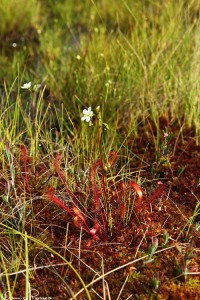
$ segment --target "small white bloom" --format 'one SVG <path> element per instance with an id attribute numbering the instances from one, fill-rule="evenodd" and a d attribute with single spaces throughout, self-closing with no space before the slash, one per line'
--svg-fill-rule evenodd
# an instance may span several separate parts
<path id="1" fill-rule="evenodd" d="M 89 122 L 91 118 L 92 118 L 94 114 L 92 110 L 91 111 L 91 107 L 89 107 L 88 110 L 86 109 L 83 110 L 83 117 L 80 119 L 83 121 Z"/>
<path id="2" fill-rule="evenodd" d="M 166 132 L 164 132 L 164 138 L 167 138 L 168 137 L 168 133 Z"/>
<path id="3" fill-rule="evenodd" d="M 100 105 L 99 104 L 96 108 L 96 112 L 99 113 L 100 109 Z"/>
<path id="4" fill-rule="evenodd" d="M 77 60 L 81 60 L 81 56 L 79 55 L 77 55 L 76 58 Z"/>
<path id="5" fill-rule="evenodd" d="M 12 43 L 12 47 L 15 48 L 17 47 L 17 43 L 13 42 L 15 43 Z"/>
<path id="6" fill-rule="evenodd" d="M 30 82 L 23 84 L 24 85 L 20 87 L 23 89 L 30 89 L 32 84 L 33 83 Z"/>

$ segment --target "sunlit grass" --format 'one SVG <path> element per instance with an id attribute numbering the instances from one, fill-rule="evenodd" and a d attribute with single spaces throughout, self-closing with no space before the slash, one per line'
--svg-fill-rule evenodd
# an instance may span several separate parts
<path id="1" fill-rule="evenodd" d="M 26 1 L 24 0 L 15 1 L 11 0 L 10 1 L 2 0 L 0 6 L 0 17 L 1 21 L 0 28 L 0 35 L 6 37 L 7 34 L 11 34 L 11 33 L 20 35 L 29 30 L 33 27 L 37 26 L 37 25 L 39 21 L 40 7 L 39 3 L 35 0 Z"/>
<path id="2" fill-rule="evenodd" d="M 159 115 L 163 116 L 171 122 L 184 123 L 188 126 L 194 125 L 198 134 L 199 128 L 199 103 L 198 99 L 199 81 L 199 54 L 198 39 L 199 33 L 198 6 L 196 1 L 190 1 L 187 5 L 181 1 L 174 2 L 166 1 L 162 6 L 158 1 L 143 3 L 139 1 L 116 1 L 112 7 L 105 1 L 88 1 L 83 5 L 80 0 L 75 7 L 71 1 L 59 2 L 48 1 L 47 6 L 42 1 L 40 11 L 36 14 L 39 21 L 34 22 L 34 33 L 29 33 L 28 41 L 24 36 L 32 25 L 31 17 L 26 16 L 28 21 L 22 31 L 15 30 L 22 36 L 10 41 L 10 46 L 2 44 L 4 51 L 1 56 L 3 66 L 1 75 L 10 85 L 14 80 L 13 74 L 17 75 L 17 68 L 23 69 L 26 64 L 26 69 L 23 77 L 26 82 L 31 81 L 45 84 L 49 93 L 56 99 L 63 102 L 72 118 L 76 120 L 81 108 L 100 105 L 105 108 L 105 115 L 109 124 L 118 128 L 129 127 L 134 135 L 137 134 L 137 128 L 140 121 L 145 122 L 146 118 L 150 118 L 158 126 Z M 1 29 L 9 37 L 11 30 L 6 31 Z M 9 58 L 3 54 L 9 49 Z M 116 121 L 116 111 L 119 112 L 120 117 Z M 18 45 L 14 49 L 12 45 L 13 41 Z M 3 72 L 7 66 L 9 72 Z"/>

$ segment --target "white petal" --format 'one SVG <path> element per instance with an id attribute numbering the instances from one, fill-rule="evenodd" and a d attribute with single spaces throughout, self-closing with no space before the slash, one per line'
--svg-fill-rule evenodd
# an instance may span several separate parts
<path id="1" fill-rule="evenodd" d="M 25 85 L 29 88 L 31 87 L 31 82 L 30 82 Z"/>
<path id="2" fill-rule="evenodd" d="M 86 113 L 87 115 L 87 110 L 85 108 L 83 111 L 84 116 Z"/>
<path id="3" fill-rule="evenodd" d="M 88 116 L 87 115 L 85 119 L 87 123 L 88 122 L 90 121 L 90 117 Z"/>
<path id="4" fill-rule="evenodd" d="M 29 89 L 31 86 L 31 82 L 27 82 L 29 83 L 26 83 L 22 86 L 20 87 L 23 89 Z"/>

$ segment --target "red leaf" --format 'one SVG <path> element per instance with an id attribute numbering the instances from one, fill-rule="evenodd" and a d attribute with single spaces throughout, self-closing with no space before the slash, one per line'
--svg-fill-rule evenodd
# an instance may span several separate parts
<path id="1" fill-rule="evenodd" d="M 141 204 L 142 199 L 143 197 L 143 193 L 141 187 L 133 181 L 129 181 L 128 184 L 132 189 L 134 189 L 137 194 L 137 201 L 135 207 L 136 211 L 138 209 Z"/>
<path id="2" fill-rule="evenodd" d="M 159 184 L 159 186 L 154 192 L 148 199 L 145 204 L 145 206 L 150 204 L 157 198 L 161 196 L 163 192 L 166 187 L 166 185 L 161 182 L 157 183 Z"/>
<path id="3" fill-rule="evenodd" d="M 51 186 L 48 190 L 48 194 L 47 195 L 49 198 L 51 200 L 66 211 L 67 212 L 71 214 L 72 214 L 71 210 L 62 202 L 53 194 L 54 190 Z"/>

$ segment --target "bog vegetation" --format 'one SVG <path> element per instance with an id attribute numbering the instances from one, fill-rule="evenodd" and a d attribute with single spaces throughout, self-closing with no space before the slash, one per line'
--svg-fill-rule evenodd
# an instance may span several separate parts
<path id="1" fill-rule="evenodd" d="M 200 5 L 198 0 L 181 1 L 98 0 L 47 0 L 0 0 L 0 7 L 0 174 L 0 262 L 0 299 L 90 299 L 199 299 L 199 243 L 200 147 L 200 22 L 199 17 Z"/>

